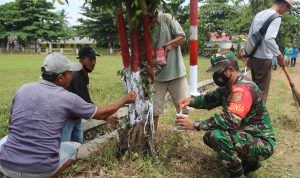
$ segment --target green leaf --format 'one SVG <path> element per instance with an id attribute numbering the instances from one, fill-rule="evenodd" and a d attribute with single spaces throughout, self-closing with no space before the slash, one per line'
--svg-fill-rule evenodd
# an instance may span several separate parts
<path id="1" fill-rule="evenodd" d="M 137 10 L 136 12 L 136 16 L 138 16 L 144 13 L 143 12 L 142 10 Z"/>
<path id="2" fill-rule="evenodd" d="M 134 7 L 138 7 L 138 0 L 134 0 L 131 5 L 132 9 Z"/>
<path id="3" fill-rule="evenodd" d="M 136 152 L 132 152 L 131 155 L 131 159 L 134 160 L 138 159 L 139 158 L 139 154 Z"/>
<path id="4" fill-rule="evenodd" d="M 57 2 L 61 5 L 65 5 L 65 3 L 61 0 L 57 0 Z"/>

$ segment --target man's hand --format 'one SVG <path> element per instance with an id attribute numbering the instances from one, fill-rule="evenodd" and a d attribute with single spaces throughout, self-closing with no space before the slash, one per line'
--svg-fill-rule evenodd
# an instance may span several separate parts
<path id="1" fill-rule="evenodd" d="M 194 101 L 194 99 L 192 98 L 181 98 L 178 103 L 179 109 L 181 110 L 185 107 L 193 103 Z"/>
<path id="2" fill-rule="evenodd" d="M 251 69 L 251 61 L 248 59 L 246 59 L 246 64 L 247 68 Z"/>
<path id="3" fill-rule="evenodd" d="M 245 54 L 244 49 L 240 49 L 239 53 L 238 54 L 239 56 L 237 57 L 246 58 Z"/>
<path id="4" fill-rule="evenodd" d="M 172 50 L 172 45 L 170 44 L 171 45 L 163 46 L 165 54 L 166 58 L 168 54 L 168 52 Z"/>
<path id="5" fill-rule="evenodd" d="M 177 115 L 176 118 L 176 124 L 179 128 L 177 129 L 184 130 L 196 130 L 194 126 L 194 122 L 193 120 L 188 118 L 187 116 L 181 115 Z"/>
<path id="6" fill-rule="evenodd" d="M 132 91 L 126 95 L 123 99 L 125 103 L 126 104 L 130 103 L 134 103 L 137 95 L 136 92 Z"/>
<path id="7" fill-rule="evenodd" d="M 164 45 L 163 46 L 163 47 L 165 51 L 165 56 L 167 56 L 169 51 L 172 50 L 172 49 L 177 47 L 186 43 L 186 37 L 184 36 L 177 36 L 177 37 L 168 42 Z"/>
<path id="8" fill-rule="evenodd" d="M 105 119 L 108 123 L 113 124 L 114 124 L 114 125 L 119 123 L 118 118 L 117 116 L 113 115 L 109 116 L 109 117 Z"/>
<path id="9" fill-rule="evenodd" d="M 278 63 L 280 67 L 284 68 L 285 67 L 285 63 L 284 58 L 282 54 L 278 55 L 280 56 L 277 56 Z"/>
<path id="10" fill-rule="evenodd" d="M 245 56 L 244 49 L 240 49 L 239 54 L 239 56 L 238 57 L 242 59 L 242 60 L 245 65 L 246 67 L 247 65 L 247 68 L 251 69 L 251 64 L 249 59 Z"/>

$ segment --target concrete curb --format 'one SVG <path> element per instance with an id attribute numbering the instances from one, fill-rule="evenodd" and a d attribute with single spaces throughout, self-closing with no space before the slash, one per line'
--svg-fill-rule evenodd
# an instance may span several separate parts
<path id="1" fill-rule="evenodd" d="M 88 157 L 91 156 L 92 153 L 96 152 L 101 145 L 106 143 L 110 140 L 115 138 L 117 134 L 117 132 L 116 130 L 112 132 L 104 135 L 100 137 L 90 141 L 84 144 L 83 144 L 79 147 L 78 154 L 77 158 L 79 159 L 83 159 Z"/>

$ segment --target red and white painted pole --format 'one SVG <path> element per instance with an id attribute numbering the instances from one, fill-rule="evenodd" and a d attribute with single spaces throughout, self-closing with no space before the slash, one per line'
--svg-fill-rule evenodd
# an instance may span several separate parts
<path id="1" fill-rule="evenodd" d="M 198 60 L 198 0 L 190 0 L 190 94 L 194 96 L 200 95 L 199 94 L 198 90 L 197 92 L 198 74 L 198 64 L 197 66 Z"/>

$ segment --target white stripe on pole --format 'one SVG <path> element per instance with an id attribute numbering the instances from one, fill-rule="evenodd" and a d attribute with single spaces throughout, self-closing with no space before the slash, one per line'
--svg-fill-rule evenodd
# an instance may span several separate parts
<path id="1" fill-rule="evenodd" d="M 198 40 L 198 27 L 196 26 L 191 25 L 190 28 L 190 40 Z"/>
<path id="2" fill-rule="evenodd" d="M 191 80 L 190 85 L 190 95 L 193 96 L 198 96 L 200 94 L 197 89 L 198 88 L 197 85 L 197 78 L 198 72 L 197 74 L 198 68 L 197 64 L 196 66 L 190 66 L 190 82 Z"/>

